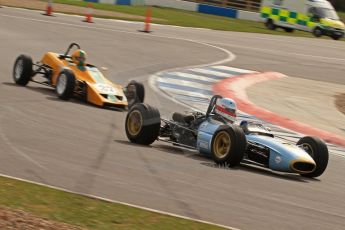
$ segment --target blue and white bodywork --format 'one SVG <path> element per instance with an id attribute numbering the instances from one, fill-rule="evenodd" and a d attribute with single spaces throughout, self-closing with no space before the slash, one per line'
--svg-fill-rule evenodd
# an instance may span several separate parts
<path id="1" fill-rule="evenodd" d="M 327 146 L 324 141 L 316 137 L 303 137 L 296 144 L 288 143 L 283 140 L 274 137 L 270 130 L 261 124 L 243 121 L 239 124 L 233 124 L 233 120 L 230 120 L 215 111 L 215 107 L 221 96 L 215 95 L 211 100 L 208 108 L 206 114 L 198 112 L 184 113 L 175 112 L 170 120 L 160 118 L 160 114 L 157 109 L 146 104 L 137 104 L 130 110 L 126 118 L 126 133 L 128 138 L 134 143 L 149 145 L 156 140 L 172 143 L 173 145 L 196 150 L 201 154 L 211 157 L 215 163 L 232 167 L 239 165 L 243 161 L 271 169 L 277 171 L 291 173 L 297 173 L 306 177 L 318 177 L 324 172 L 328 164 L 329 155 Z"/>
<path id="2" fill-rule="evenodd" d="M 282 142 L 275 138 L 269 131 L 259 124 L 247 124 L 241 126 L 246 132 L 247 147 L 244 159 L 256 162 L 273 170 L 277 171 L 293 173 L 309 173 L 315 170 L 316 164 L 312 157 L 300 146 L 286 142 Z M 211 145 L 214 135 L 220 127 L 224 127 L 223 123 L 216 121 L 211 118 L 209 118 L 199 126 L 197 138 L 197 150 L 202 154 L 212 156 L 212 147 Z"/>
<path id="3" fill-rule="evenodd" d="M 200 153 L 208 155 L 211 155 L 211 147 L 212 139 L 215 133 L 219 128 L 222 124 L 218 122 L 214 121 L 210 118 L 209 118 L 205 121 L 199 126 L 197 140 L 197 149 Z"/>
<path id="4" fill-rule="evenodd" d="M 314 171 L 316 164 L 311 156 L 304 150 L 300 147 L 286 142 L 280 142 L 276 139 L 272 137 L 267 136 L 263 136 L 255 134 L 248 134 L 246 136 L 248 143 L 258 145 L 264 147 L 268 150 L 268 167 L 273 170 L 278 171 L 296 173 L 308 173 Z"/>

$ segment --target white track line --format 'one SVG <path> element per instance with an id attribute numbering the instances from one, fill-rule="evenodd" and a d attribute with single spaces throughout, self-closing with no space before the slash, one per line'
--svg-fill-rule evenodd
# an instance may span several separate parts
<path id="1" fill-rule="evenodd" d="M 205 84 L 188 81 L 184 80 L 180 80 L 168 78 L 161 77 L 157 79 L 158 84 L 159 83 L 165 83 L 177 85 L 184 87 L 182 86 L 197 88 L 203 90 L 205 90 L 212 91 L 211 86 L 213 85 L 211 84 Z"/>
<path id="2" fill-rule="evenodd" d="M 306 54 L 293 52 L 285 52 L 274 50 L 246 46 L 238 45 L 227 43 L 213 43 L 213 44 L 231 47 L 240 48 L 250 50 L 263 52 L 268 53 L 272 53 L 285 56 L 288 55 L 304 57 L 313 59 L 322 60 L 337 61 L 340 63 L 344 63 L 345 61 L 345 59 L 343 58 L 330 57 L 315 55 Z"/>
<path id="3" fill-rule="evenodd" d="M 191 70 L 191 71 L 199 73 L 212 75 L 222 77 L 226 77 L 224 78 L 229 77 L 233 75 L 229 73 L 219 72 L 214 70 L 208 69 L 198 68 L 189 69 Z"/>
<path id="4" fill-rule="evenodd" d="M 5 134 L 4 135 L 3 129 L 1 125 L 3 116 L 0 116 L 0 137 L 10 148 L 14 152 L 10 152 L 11 154 L 15 153 L 20 156 L 24 158 L 28 161 L 30 162 L 37 167 L 41 168 L 42 169 L 48 169 L 42 165 L 31 157 L 22 151 L 13 144 L 11 142 Z"/>
<path id="5" fill-rule="evenodd" d="M 241 73 L 244 74 L 252 73 L 256 73 L 256 71 L 246 70 L 232 67 L 226 66 L 212 66 L 212 68 L 222 70 L 228 71 Z"/>
<path id="6" fill-rule="evenodd" d="M 198 75 L 188 73 L 178 72 L 172 72 L 170 73 L 169 74 L 169 75 L 174 76 L 181 77 L 193 80 L 198 80 L 207 82 L 212 83 L 219 81 L 219 79 L 214 79 L 216 78 L 209 77 Z M 162 78 L 166 78 L 166 76 L 162 76 Z"/>
<path id="7" fill-rule="evenodd" d="M 171 39 L 189 42 L 197 44 L 206 46 L 217 49 L 226 53 L 227 57 L 227 58 L 211 63 L 201 65 L 197 65 L 194 67 L 203 66 L 216 65 L 220 65 L 224 63 L 229 62 L 236 58 L 234 54 L 233 54 L 229 51 L 223 48 L 206 43 L 201 41 L 190 39 L 186 39 L 174 36 L 170 36 L 151 34 L 142 33 L 136 32 L 117 29 L 106 28 L 98 27 L 83 25 L 79 25 L 70 23 L 60 22 L 50 21 L 38 19 L 29 18 L 20 16 L 16 16 L 4 14 L 0 14 L 0 16 L 21 19 L 28 21 L 33 21 L 45 23 L 52 24 L 67 26 L 82 28 L 107 31 L 118 32 L 130 34 L 137 36 L 150 36 L 154 37 Z M 191 65 L 190 68 L 192 67 Z"/>
<path id="8" fill-rule="evenodd" d="M 209 95 L 207 95 L 195 92 L 187 92 L 184 90 L 169 88 L 171 87 L 160 86 L 160 88 L 164 89 L 164 90 L 169 92 L 167 93 L 171 93 L 174 94 L 178 96 L 178 95 L 182 95 L 196 97 L 207 99 L 209 99 L 212 97 Z"/>

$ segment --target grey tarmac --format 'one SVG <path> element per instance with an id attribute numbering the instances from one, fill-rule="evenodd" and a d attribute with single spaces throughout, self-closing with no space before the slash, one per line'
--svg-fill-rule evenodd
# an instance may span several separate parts
<path id="1" fill-rule="evenodd" d="M 288 75 L 343 84 L 345 80 L 340 76 L 344 71 L 344 47 L 342 43 L 324 40 L 237 33 L 154 25 L 152 34 L 142 34 L 137 31 L 143 24 L 95 19 L 94 25 L 81 22 L 81 17 L 70 16 L 44 17 L 35 11 L 1 8 L 0 16 L 0 173 L 94 195 L 244 229 L 342 229 L 345 221 L 345 205 L 344 158 L 331 154 L 329 168 L 320 179 L 306 179 L 299 176 L 277 173 L 243 164 L 235 169 L 217 169 L 211 160 L 199 156 L 192 152 L 159 143 L 146 147 L 130 144 L 125 136 L 124 127 L 125 113 L 102 109 L 73 100 L 66 102 L 58 100 L 51 89 L 30 83 L 27 88 L 15 86 L 11 78 L 12 67 L 17 54 L 28 53 L 37 61 L 46 51 L 63 51 L 70 42 L 79 42 L 88 53 L 90 63 L 109 69 L 105 73 L 111 80 L 124 84 L 134 78 L 140 79 L 146 84 L 147 102 L 159 108 L 164 116 L 168 116 L 174 111 L 183 111 L 187 109 L 162 97 L 149 88 L 147 80 L 151 74 L 165 69 L 210 63 L 228 58 L 225 53 L 217 49 L 190 41 L 170 38 L 173 37 L 201 41 L 225 48 L 237 55 L 236 59 L 228 64 L 234 67 L 261 71 L 266 70 L 280 71 Z M 323 77 L 330 72 L 328 79 Z"/>

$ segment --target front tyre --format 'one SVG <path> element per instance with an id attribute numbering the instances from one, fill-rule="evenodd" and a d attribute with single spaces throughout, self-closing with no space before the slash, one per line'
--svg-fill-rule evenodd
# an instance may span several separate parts
<path id="1" fill-rule="evenodd" d="M 65 69 L 60 73 L 60 74 L 57 79 L 55 90 L 58 97 L 63 100 L 68 100 L 73 96 L 75 87 L 76 81 L 74 74 L 71 70 Z"/>
<path id="2" fill-rule="evenodd" d="M 31 79 L 33 71 L 33 64 L 32 59 L 30 56 L 26 55 L 20 55 L 16 60 L 14 65 L 13 72 L 13 79 L 14 81 L 17 85 L 26 86 Z"/>
<path id="3" fill-rule="evenodd" d="M 213 137 L 211 144 L 211 151 L 213 159 L 217 164 L 223 165 L 227 165 L 233 167 L 239 165 L 243 158 L 245 153 L 247 143 L 245 135 L 243 131 L 240 127 L 236 126 L 221 126 L 216 132 Z"/>
<path id="4" fill-rule="evenodd" d="M 337 35 L 333 35 L 330 37 L 334 40 L 339 40 L 344 36 Z"/>
<path id="5" fill-rule="evenodd" d="M 295 31 L 293 30 L 295 29 L 286 27 L 282 29 L 286 30 L 285 31 L 285 32 L 292 33 Z"/>
<path id="6" fill-rule="evenodd" d="M 316 37 L 321 37 L 323 33 L 322 34 L 322 30 L 318 27 L 316 27 L 313 31 L 313 35 Z"/>
<path id="7" fill-rule="evenodd" d="M 161 122 L 160 115 L 159 111 L 155 108 L 151 106 L 146 104 L 141 103 L 139 104 L 135 104 L 129 111 L 126 117 L 125 128 L 128 139 L 133 143 L 145 145 L 150 145 L 158 138 L 160 129 Z"/>
<path id="8" fill-rule="evenodd" d="M 327 146 L 324 141 L 320 139 L 315 137 L 311 137 L 307 136 L 300 139 L 297 143 L 297 145 L 301 146 L 301 148 L 305 150 L 313 159 L 316 164 L 316 167 L 314 171 L 310 173 L 302 174 L 301 175 L 305 177 L 314 178 L 312 177 L 317 177 L 323 174 L 327 167 L 329 158 L 329 154 Z"/>

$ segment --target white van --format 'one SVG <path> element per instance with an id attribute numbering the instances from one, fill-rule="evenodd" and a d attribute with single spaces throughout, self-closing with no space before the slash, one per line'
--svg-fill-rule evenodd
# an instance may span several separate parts
<path id="1" fill-rule="evenodd" d="M 263 18 L 268 29 L 274 30 L 279 27 L 284 29 L 287 32 L 292 32 L 296 29 L 311 32 L 317 37 L 324 35 L 329 36 L 336 40 L 337 40 L 343 37 L 345 32 L 345 26 L 343 22 L 341 22 L 336 12 L 331 4 L 326 0 L 262 0 L 261 7 L 261 17 Z"/>

